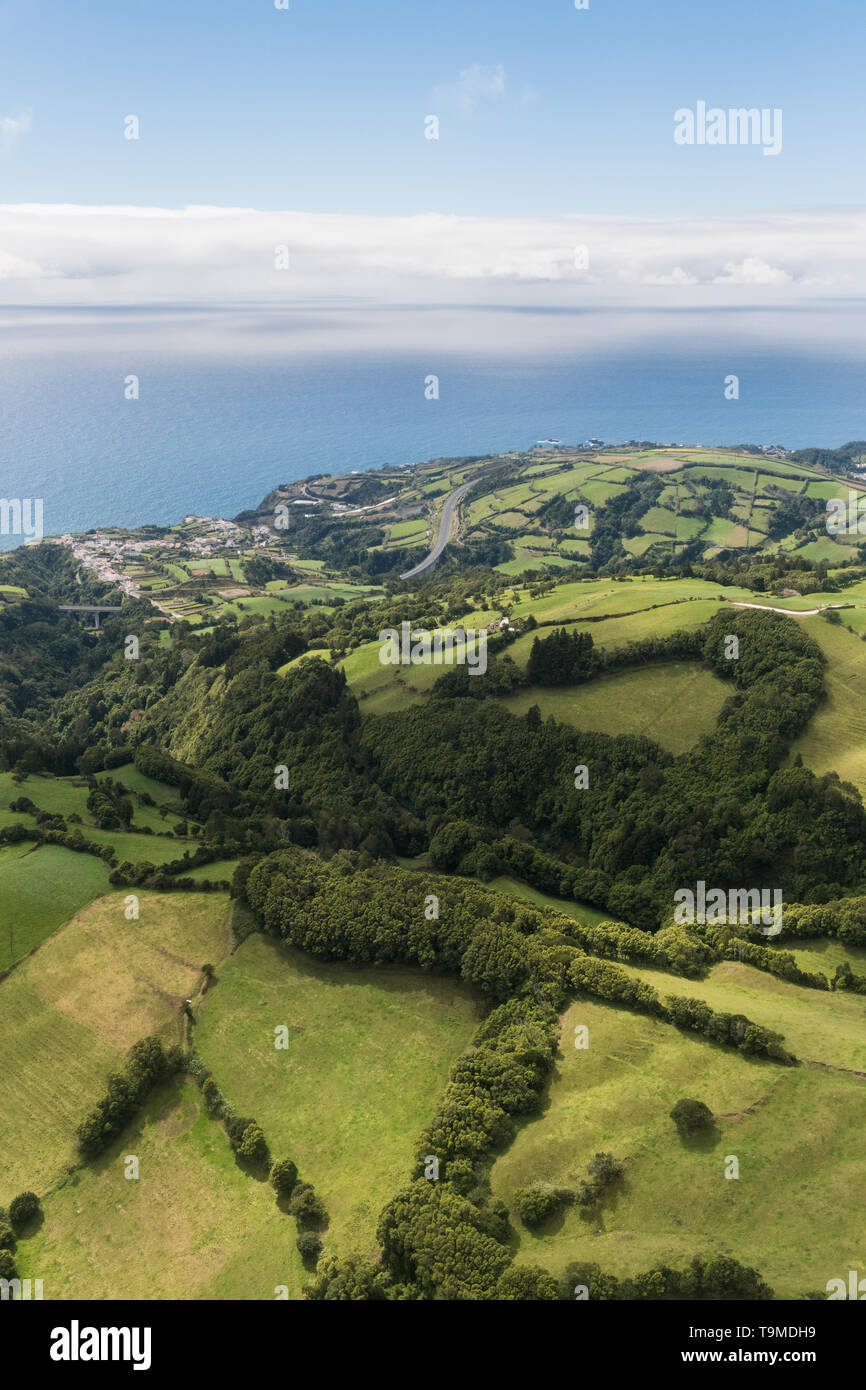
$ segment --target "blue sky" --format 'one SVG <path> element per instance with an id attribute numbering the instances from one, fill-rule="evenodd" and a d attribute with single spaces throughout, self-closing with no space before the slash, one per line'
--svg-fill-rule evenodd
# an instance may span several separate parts
<path id="1" fill-rule="evenodd" d="M 590 0 L 589 11 L 576 11 L 571 0 L 292 0 L 289 12 L 275 11 L 271 0 L 171 0 L 8 3 L 0 15 L 1 203 L 135 204 L 173 207 L 196 204 L 387 216 L 436 213 L 491 217 L 606 214 L 662 217 L 863 204 L 866 10 L 861 0 L 727 0 Z M 673 143 L 673 112 L 702 100 L 712 105 L 782 108 L 784 147 L 778 158 L 764 157 L 760 148 L 680 148 Z M 139 142 L 123 140 L 123 117 L 135 113 L 142 123 Z M 423 118 L 434 112 L 441 120 L 440 141 L 424 140 Z"/>

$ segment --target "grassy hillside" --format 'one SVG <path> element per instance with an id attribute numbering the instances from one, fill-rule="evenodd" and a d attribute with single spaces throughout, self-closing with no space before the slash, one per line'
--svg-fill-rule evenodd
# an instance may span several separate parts
<path id="1" fill-rule="evenodd" d="M 292 1155 L 302 1174 L 320 1192 L 330 1215 L 326 1250 L 373 1252 L 376 1223 L 382 1206 L 410 1173 L 416 1142 L 438 1099 L 453 1061 L 465 1050 L 477 1023 L 477 1005 L 454 981 L 396 969 L 367 970 L 335 963 L 320 964 L 260 936 L 251 937 L 237 950 L 199 1006 L 195 1044 L 237 1112 L 256 1116 L 275 1156 Z M 274 1049 L 274 1027 L 284 1024 L 289 1028 L 289 1050 Z"/>
<path id="2" fill-rule="evenodd" d="M 571 902 L 544 893 L 527 884 L 503 874 L 488 881 L 484 886 L 517 898 L 539 908 L 545 908 L 568 915 L 586 925 L 595 925 L 609 919 L 609 915 L 587 904 Z"/>
<path id="3" fill-rule="evenodd" d="M 114 893 L 83 909 L 0 983 L 0 1013 L 4 1019 L 5 1063 L 0 1072 L 0 1205 L 25 1186 L 43 1193 L 75 1159 L 74 1128 L 103 1093 L 105 1080 L 132 1044 L 149 1033 L 162 1033 L 169 1042 L 179 1041 L 181 1001 L 195 994 L 201 982 L 200 964 L 208 962 L 218 966 L 231 949 L 226 895 L 140 894 L 139 920 L 126 920 L 123 894 Z"/>
<path id="4" fill-rule="evenodd" d="M 543 717 L 552 716 L 575 727 L 609 733 L 644 733 L 675 753 L 683 751 L 714 726 L 720 709 L 731 690 L 708 670 L 684 663 L 653 666 L 599 677 L 585 685 L 555 688 L 523 687 L 502 701 L 514 714 L 523 714 L 532 705 L 538 705 Z M 518 589 L 512 609 L 516 625 L 531 612 L 540 623 L 562 622 L 571 631 L 588 631 L 597 647 L 614 650 L 633 641 L 700 626 L 719 611 L 720 590 L 700 580 L 618 583 L 591 581 L 562 585 L 543 599 Z M 358 646 L 341 664 L 364 715 L 385 714 L 422 702 L 446 667 L 429 664 L 404 667 L 382 664 L 379 659 L 381 644 L 375 640 Z M 524 670 L 534 641 L 550 632 L 544 627 L 524 633 L 507 647 L 507 657 Z M 497 615 L 487 611 L 466 614 L 460 622 L 477 631 Z M 727 601 L 748 590 L 724 590 Z"/>
<path id="5" fill-rule="evenodd" d="M 89 902 L 110 891 L 108 866 L 98 857 L 51 845 L 40 846 L 25 842 L 0 848 L 0 970 L 8 968 L 14 961 L 19 960 Z"/>
<path id="6" fill-rule="evenodd" d="M 792 756 L 800 753 L 805 764 L 818 774 L 835 770 L 844 781 L 852 782 L 866 798 L 866 643 L 848 627 L 866 614 L 860 609 L 842 614 L 843 624 L 834 625 L 819 617 L 807 617 L 802 620 L 805 627 L 819 643 L 827 658 L 826 676 L 827 696 L 804 733 L 792 747 Z"/>
<path id="7" fill-rule="evenodd" d="M 78 816 L 84 838 L 103 844 L 111 842 L 110 835 L 127 835 L 132 838 L 131 853 L 122 855 L 127 858 L 147 858 L 160 863 L 179 856 L 184 851 L 177 841 L 165 840 L 179 820 L 177 796 L 175 790 L 144 776 L 130 763 L 111 771 L 98 774 L 97 781 L 108 777 L 128 790 L 133 813 L 129 832 L 101 831 L 87 806 L 90 791 L 85 779 L 78 777 L 58 777 L 45 774 L 32 774 L 20 783 L 14 781 L 11 773 L 0 773 L 0 824 L 21 823 L 28 825 L 37 823 L 31 814 L 9 811 L 10 804 L 24 798 L 29 799 L 39 810 L 65 817 Z M 139 833 L 146 828 L 155 836 L 163 838 L 164 844 L 154 846 L 148 855 L 139 853 L 144 836 Z M 139 804 L 135 794 L 148 793 L 156 805 Z"/>
<path id="8" fill-rule="evenodd" d="M 18 1244 L 17 1263 L 21 1277 L 43 1278 L 45 1299 L 218 1299 L 273 1300 L 278 1286 L 288 1287 L 289 1297 L 298 1299 L 308 1279 L 295 1246 L 296 1223 L 278 1209 L 271 1186 L 250 1175 L 237 1163 L 220 1125 L 207 1114 L 194 1083 L 184 1078 L 154 1093 L 128 1129 L 101 1157 L 50 1194 L 43 1204 L 44 1224 Z M 140 1175 L 136 1181 L 124 1176 L 124 1158 L 131 1153 L 139 1157 Z"/>
<path id="9" fill-rule="evenodd" d="M 756 1022 L 784 1034 L 788 1048 L 802 1061 L 866 1072 L 866 1030 L 863 1025 L 866 1014 L 866 999 L 855 994 L 806 989 L 757 970 L 740 962 L 728 961 L 714 966 L 704 980 L 687 980 L 642 965 L 638 968 L 626 965 L 622 968 L 646 981 L 662 994 L 675 994 L 704 1000 L 716 1011 L 745 1014 Z"/>
<path id="10" fill-rule="evenodd" d="M 729 687 L 712 672 L 688 663 L 655 666 L 602 676 L 583 686 L 559 688 L 527 687 L 501 700 L 513 714 L 522 715 L 533 705 L 537 705 L 543 717 L 552 716 L 577 728 L 613 734 L 625 733 L 645 735 L 674 753 L 685 751 L 702 735 L 714 728 L 721 706 L 731 693 Z"/>
<path id="11" fill-rule="evenodd" d="M 536 1181 L 574 1187 L 584 1175 L 593 1153 L 607 1151 L 625 1163 L 625 1177 L 591 1215 L 573 1205 L 532 1234 L 514 1215 L 518 1262 L 539 1263 L 559 1274 L 573 1259 L 594 1261 L 624 1278 L 662 1261 L 681 1267 L 696 1253 L 728 1254 L 759 1267 L 780 1298 L 797 1298 L 866 1261 L 866 1240 L 860 1223 L 850 1221 L 851 1195 L 866 1181 L 866 1163 L 857 1136 L 866 1120 L 866 1083 L 855 1077 L 807 1067 L 785 1069 L 747 1059 L 655 1021 L 590 1001 L 569 1007 L 562 1020 L 562 1052 L 542 1115 L 523 1124 L 514 1143 L 493 1167 L 493 1191 L 511 1205 L 515 1188 Z M 682 1141 L 668 1115 L 673 1104 L 684 1095 L 703 1100 L 716 1116 L 716 1128 L 706 1138 Z M 577 1024 L 589 1027 L 589 1049 L 576 1051 L 572 1043 Z M 730 1154 L 739 1158 L 740 1178 L 725 1179 L 725 1161 Z"/>

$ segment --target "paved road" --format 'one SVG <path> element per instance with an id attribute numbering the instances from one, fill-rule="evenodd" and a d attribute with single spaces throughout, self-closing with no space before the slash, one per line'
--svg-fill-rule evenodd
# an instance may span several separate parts
<path id="1" fill-rule="evenodd" d="M 737 601 L 731 601 L 732 606 L 773 612 L 792 617 L 799 617 L 816 615 L 828 609 L 839 609 L 854 605 L 836 604 L 823 605 L 823 607 L 804 610 L 796 610 L 770 606 L 762 604 Z"/>
<path id="2" fill-rule="evenodd" d="M 407 580 L 418 576 L 434 565 L 444 549 L 450 537 L 450 532 L 456 509 L 461 499 L 478 480 L 477 477 L 462 485 L 447 498 L 443 510 L 438 538 L 428 556 L 420 563 L 410 570 L 400 575 L 400 579 Z"/>

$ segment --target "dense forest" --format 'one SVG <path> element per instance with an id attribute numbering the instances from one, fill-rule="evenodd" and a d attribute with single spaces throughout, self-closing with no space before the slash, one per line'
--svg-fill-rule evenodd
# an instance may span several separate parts
<path id="1" fill-rule="evenodd" d="M 0 672 L 0 765 L 26 771 L 95 772 L 129 760 L 180 787 L 189 813 L 205 823 L 207 840 L 248 850 L 274 848 L 287 840 L 331 855 L 341 849 L 362 851 L 368 861 L 440 848 L 446 831 L 463 847 L 450 855 L 449 867 L 493 876 L 523 847 L 523 877 L 539 886 L 550 882 L 636 926 L 654 930 L 668 917 L 674 890 L 702 878 L 723 888 L 739 883 L 784 890 L 786 899 L 816 903 L 841 897 L 859 887 L 866 820 L 859 795 L 834 777 L 784 765 L 789 747 L 824 697 L 823 657 L 816 643 L 786 618 L 769 612 L 720 613 L 701 628 L 637 642 L 608 653 L 594 646 L 590 631 L 539 630 L 524 674 L 509 660 L 507 635 L 492 638 L 488 673 L 470 677 L 464 666 L 442 673 L 425 705 L 364 719 L 340 669 L 317 657 L 280 673 L 276 669 L 322 639 L 323 620 L 338 652 L 367 639 L 409 610 L 418 624 L 440 624 L 484 588 L 484 571 L 473 571 L 450 589 L 446 580 L 427 585 L 410 599 L 356 604 L 329 617 L 294 615 L 247 626 L 223 622 L 201 639 L 181 631 L 168 648 L 133 604 L 100 635 L 88 632 L 43 599 L 0 609 L 9 642 Z M 640 737 L 580 732 L 532 709 L 521 718 L 504 709 L 495 697 L 527 682 L 538 686 L 580 682 L 631 666 L 670 660 L 701 661 L 731 686 L 715 730 L 678 758 Z M 137 625 L 141 634 L 140 660 L 124 660 L 122 633 Z"/>

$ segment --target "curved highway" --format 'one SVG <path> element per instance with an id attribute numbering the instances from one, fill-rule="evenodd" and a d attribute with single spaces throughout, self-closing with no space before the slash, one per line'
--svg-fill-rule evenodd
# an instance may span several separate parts
<path id="1" fill-rule="evenodd" d="M 412 569 L 400 575 L 400 580 L 407 580 L 418 576 L 434 565 L 440 556 L 449 540 L 451 527 L 457 506 L 464 495 L 479 480 L 475 478 L 462 485 L 447 498 L 443 510 L 438 537 L 432 549 L 426 558 Z"/>

